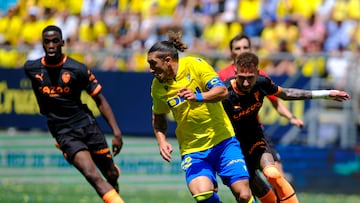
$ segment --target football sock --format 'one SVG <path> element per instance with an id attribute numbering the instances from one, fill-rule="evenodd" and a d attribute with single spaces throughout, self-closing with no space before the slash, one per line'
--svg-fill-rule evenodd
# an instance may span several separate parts
<path id="1" fill-rule="evenodd" d="M 113 189 L 109 191 L 104 194 L 102 198 L 104 202 L 105 203 L 125 203 L 120 196 L 116 191 L 117 190 Z"/>
<path id="2" fill-rule="evenodd" d="M 254 197 L 252 195 L 248 202 L 249 203 L 257 203 Z"/>
<path id="3" fill-rule="evenodd" d="M 219 198 L 219 197 L 216 192 L 212 191 L 208 191 L 208 192 L 201 193 L 196 195 L 193 195 L 194 198 L 197 202 L 202 203 L 221 203 L 220 199 Z"/>
<path id="4" fill-rule="evenodd" d="M 298 203 L 298 199 L 297 198 L 295 192 L 293 188 L 288 181 L 284 178 L 276 167 L 272 165 L 268 166 L 267 166 L 263 169 L 263 173 L 269 182 L 274 188 L 280 200 L 280 202 L 285 203 Z"/>
<path id="5" fill-rule="evenodd" d="M 277 199 L 276 195 L 272 189 L 271 188 L 268 192 L 268 193 L 261 197 L 258 197 L 261 202 L 262 203 L 273 203 L 277 201 Z"/>

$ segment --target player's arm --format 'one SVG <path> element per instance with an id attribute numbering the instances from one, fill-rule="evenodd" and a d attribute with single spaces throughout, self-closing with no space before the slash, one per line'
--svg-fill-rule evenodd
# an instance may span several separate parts
<path id="1" fill-rule="evenodd" d="M 93 98 L 99 110 L 106 121 L 111 128 L 114 135 L 113 139 L 112 140 L 112 148 L 114 156 L 118 154 L 123 146 L 122 133 L 116 121 L 115 117 L 111 108 L 108 102 L 101 92 L 98 94 L 94 96 L 93 97 Z"/>
<path id="2" fill-rule="evenodd" d="M 169 162 L 171 161 L 171 154 L 173 150 L 172 146 L 171 144 L 167 142 L 166 136 L 167 126 L 166 114 L 153 114 L 152 117 L 152 124 L 155 136 L 156 136 L 157 141 L 160 153 L 163 159 Z"/>
<path id="3" fill-rule="evenodd" d="M 210 102 L 208 103 L 221 101 L 227 97 L 228 93 L 228 91 L 224 84 L 220 79 L 219 77 L 215 77 L 213 78 L 207 82 L 206 87 L 208 91 L 202 92 L 197 92 L 195 93 L 191 90 L 185 87 L 186 88 L 181 88 L 178 92 L 178 96 L 183 98 L 187 100 L 201 102 Z"/>
<path id="4" fill-rule="evenodd" d="M 302 128 L 304 124 L 302 120 L 295 117 L 285 105 L 285 104 L 278 99 L 277 98 L 275 99 L 269 99 L 272 105 L 277 111 L 281 116 L 287 118 L 291 124 L 296 126 L 300 128 Z M 271 96 L 273 96 L 272 94 Z"/>
<path id="5" fill-rule="evenodd" d="M 349 94 L 347 92 L 338 90 L 307 90 L 292 88 L 283 88 L 279 86 L 278 88 L 278 92 L 275 94 L 280 98 L 286 100 L 296 100 L 317 99 L 329 99 L 337 101 L 343 101 L 347 100 L 351 98 Z"/>

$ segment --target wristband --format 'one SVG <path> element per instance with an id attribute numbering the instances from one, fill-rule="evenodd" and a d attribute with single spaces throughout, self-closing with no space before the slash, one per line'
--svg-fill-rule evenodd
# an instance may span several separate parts
<path id="1" fill-rule="evenodd" d="M 319 98 L 328 98 L 330 95 L 330 90 L 313 90 L 312 92 L 311 90 L 312 96 L 312 98 L 316 99 Z"/>
<path id="2" fill-rule="evenodd" d="M 201 93 L 196 93 L 195 95 L 197 103 L 198 102 L 203 102 L 204 100 L 204 99 Z"/>

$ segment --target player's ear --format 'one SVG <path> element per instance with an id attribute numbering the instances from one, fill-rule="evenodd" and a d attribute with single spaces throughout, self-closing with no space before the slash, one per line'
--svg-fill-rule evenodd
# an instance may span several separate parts
<path id="1" fill-rule="evenodd" d="M 164 59 L 165 62 L 170 63 L 172 59 L 170 56 L 166 56 Z"/>
<path id="2" fill-rule="evenodd" d="M 65 41 L 63 40 L 61 40 L 61 46 L 64 46 L 65 45 Z"/>

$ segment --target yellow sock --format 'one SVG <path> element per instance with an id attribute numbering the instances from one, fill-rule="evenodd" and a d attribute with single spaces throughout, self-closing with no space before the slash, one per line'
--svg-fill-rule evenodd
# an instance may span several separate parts
<path id="1" fill-rule="evenodd" d="M 104 194 L 102 198 L 104 202 L 105 203 L 125 203 L 120 196 L 116 191 L 117 190 L 113 189 Z"/>
<path id="2" fill-rule="evenodd" d="M 296 196 L 295 192 L 293 188 L 288 181 L 284 178 L 276 167 L 272 165 L 268 166 L 263 169 L 263 173 L 269 182 L 274 188 L 278 195 L 281 202 L 286 203 L 298 203 L 298 200 Z"/>

